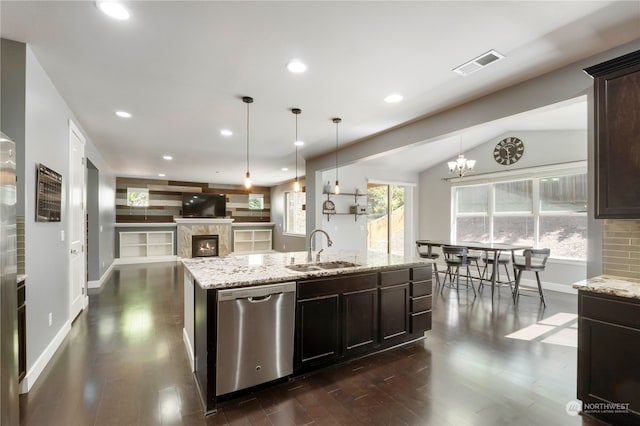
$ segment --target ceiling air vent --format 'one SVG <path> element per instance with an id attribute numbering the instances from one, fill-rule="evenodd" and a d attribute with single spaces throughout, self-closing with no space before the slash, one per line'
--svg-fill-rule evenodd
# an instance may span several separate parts
<path id="1" fill-rule="evenodd" d="M 491 50 L 457 67 L 453 71 L 459 74 L 464 76 L 469 75 L 505 57 L 501 54 L 494 50 Z"/>

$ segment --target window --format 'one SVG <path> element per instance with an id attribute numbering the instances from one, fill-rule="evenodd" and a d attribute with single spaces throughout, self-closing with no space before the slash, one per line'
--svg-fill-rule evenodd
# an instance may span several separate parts
<path id="1" fill-rule="evenodd" d="M 470 241 L 519 244 L 550 248 L 552 257 L 561 258 L 586 259 L 587 237 L 587 174 L 581 173 L 571 175 L 551 177 L 543 177 L 510 181 L 495 182 L 486 184 L 454 187 L 452 197 L 453 209 L 453 238 L 459 241 Z"/>
<path id="2" fill-rule="evenodd" d="M 586 258 L 587 220 L 587 174 L 540 179 L 540 220 L 539 243 L 541 247 L 548 247 L 555 256 L 571 258 Z"/>
<path id="3" fill-rule="evenodd" d="M 138 207 L 149 207 L 149 190 L 146 188 L 127 188 L 127 206 Z"/>
<path id="4" fill-rule="evenodd" d="M 454 238 L 461 241 L 487 241 L 489 238 L 489 218 L 488 214 L 489 198 L 488 185 L 477 185 L 475 186 L 461 187 L 457 188 L 454 199 L 455 207 L 455 228 L 456 234 Z"/>
<path id="5" fill-rule="evenodd" d="M 302 192 L 285 192 L 285 227 L 284 234 L 302 235 L 306 235 L 306 215 L 305 211 L 306 193 Z"/>
<path id="6" fill-rule="evenodd" d="M 263 210 L 264 208 L 264 194 L 249 194 L 248 199 L 248 206 L 249 210 Z"/>

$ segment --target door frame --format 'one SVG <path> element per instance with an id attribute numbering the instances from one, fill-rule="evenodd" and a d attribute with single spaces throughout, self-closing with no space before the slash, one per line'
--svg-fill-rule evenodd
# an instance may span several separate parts
<path id="1" fill-rule="evenodd" d="M 86 143 L 86 139 L 76 124 L 69 118 L 69 137 L 68 141 L 69 171 L 68 213 L 67 234 L 68 261 L 69 277 L 68 285 L 69 309 L 69 321 L 72 322 L 77 316 L 83 310 L 88 306 L 88 301 L 86 272 L 87 268 L 85 252 L 86 220 L 86 192 L 87 180 L 85 151 Z M 83 296 L 82 305 L 78 312 L 72 312 L 72 306 L 74 286 L 74 281 L 72 275 L 73 270 L 72 265 L 73 260 L 71 251 L 72 249 L 72 220 L 78 220 L 82 223 L 80 233 L 82 242 L 80 255 L 82 268 L 81 274 L 83 286 L 81 291 Z M 73 181 L 72 177 L 73 167 L 73 155 L 72 138 L 74 134 L 81 143 L 82 149 L 81 156 L 83 162 L 79 165 L 74 165 L 81 168 L 83 177 L 81 181 L 81 212 L 78 218 L 74 218 L 71 212 L 72 208 L 72 201 Z"/>

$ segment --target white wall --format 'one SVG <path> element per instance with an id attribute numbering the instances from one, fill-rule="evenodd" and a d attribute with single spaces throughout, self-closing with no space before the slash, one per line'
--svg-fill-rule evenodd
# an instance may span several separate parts
<path id="1" fill-rule="evenodd" d="M 71 225 L 68 220 L 69 148 L 69 119 L 79 124 L 31 50 L 27 45 L 26 56 L 25 131 L 25 223 L 25 243 L 27 284 L 26 288 L 27 320 L 27 386 L 31 386 L 48 361 L 70 327 L 69 316 L 69 249 L 67 239 Z M 100 243 L 102 271 L 109 267 L 113 258 L 113 238 L 115 178 L 91 141 L 87 139 L 85 152 L 100 171 L 100 219 L 103 229 Z M 62 222 L 35 222 L 36 166 L 39 162 L 61 174 L 63 179 L 62 208 Z M 53 323 L 49 326 L 49 313 Z"/>
<path id="2" fill-rule="evenodd" d="M 549 131 L 529 132 L 515 131 L 508 132 L 465 153 L 465 157 L 477 160 L 475 173 L 488 173 L 509 170 L 513 171 L 555 163 L 566 163 L 587 160 L 587 131 Z M 451 182 L 441 180 L 449 176 L 447 167 L 444 163 L 420 173 L 420 239 L 449 239 L 451 235 Z M 586 262 L 550 260 L 543 277 L 545 287 L 556 290 L 569 291 L 572 283 L 586 278 Z M 507 136 L 519 137 L 525 143 L 525 152 L 519 162 L 512 166 L 504 167 L 493 160 L 493 150 L 498 141 Z M 522 280 L 535 279 L 535 276 L 528 277 L 526 272 Z M 474 180 L 471 174 L 467 179 Z"/>

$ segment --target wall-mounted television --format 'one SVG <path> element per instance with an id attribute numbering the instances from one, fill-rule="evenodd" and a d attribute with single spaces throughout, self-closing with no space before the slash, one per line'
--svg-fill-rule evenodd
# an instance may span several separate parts
<path id="1" fill-rule="evenodd" d="M 203 218 L 224 218 L 226 215 L 226 198 L 225 194 L 212 194 L 202 193 L 194 194 L 184 193 L 182 200 L 182 217 Z"/>

